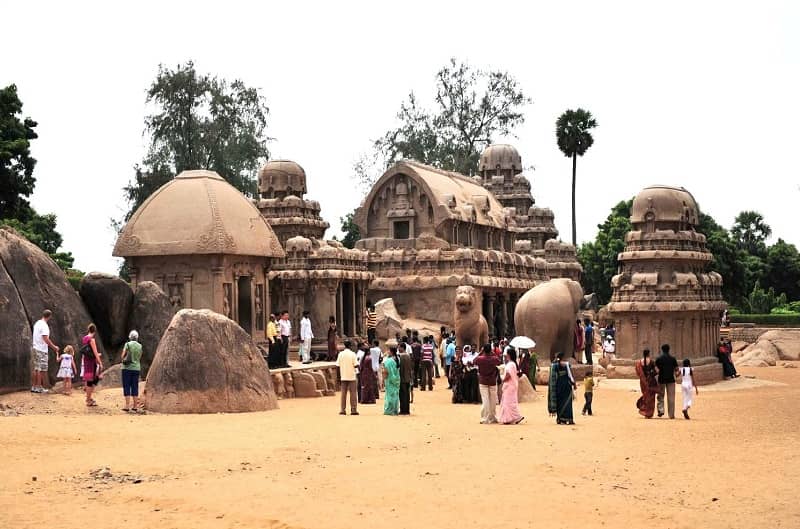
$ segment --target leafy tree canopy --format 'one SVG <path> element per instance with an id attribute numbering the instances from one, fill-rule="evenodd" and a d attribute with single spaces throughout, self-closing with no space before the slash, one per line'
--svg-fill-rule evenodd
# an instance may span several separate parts
<path id="1" fill-rule="evenodd" d="M 211 75 L 197 73 L 192 60 L 173 69 L 160 65 L 156 78 L 147 92 L 147 103 L 153 107 L 153 113 L 145 117 L 145 134 L 151 142 L 142 164 L 135 167 L 135 177 L 123 191 L 129 205 L 125 220 L 157 189 L 183 170 L 206 169 L 215 171 L 247 196 L 254 196 L 257 192 L 255 174 L 268 157 L 266 129 L 269 110 L 257 89 L 248 87 L 240 80 L 229 81 Z"/>
<path id="2" fill-rule="evenodd" d="M 593 292 L 597 294 L 601 303 L 607 303 L 610 299 L 612 291 L 610 283 L 611 279 L 618 271 L 618 255 L 625 248 L 625 236 L 631 228 L 630 218 L 633 199 L 617 203 L 614 207 L 604 223 L 598 225 L 598 234 L 594 241 L 582 244 L 578 249 L 578 257 L 583 269 L 582 282 L 585 292 Z"/>
<path id="3" fill-rule="evenodd" d="M 760 213 L 753 211 L 742 211 L 735 219 L 734 225 L 731 230 L 731 234 L 741 249 L 745 250 L 748 254 L 764 257 L 766 254 L 766 239 L 770 237 L 772 233 L 770 226 L 766 223 L 763 217 Z"/>
<path id="4" fill-rule="evenodd" d="M 355 243 L 361 238 L 358 226 L 354 222 L 354 213 L 350 213 L 340 219 L 341 223 L 341 230 L 344 235 L 343 239 L 341 241 L 344 246 L 351 249 L 355 247 Z"/>
<path id="5" fill-rule="evenodd" d="M 597 122 L 589 111 L 579 108 L 576 110 L 567 110 L 559 117 L 556 123 L 556 132 L 557 144 L 562 153 L 568 157 L 583 156 L 588 149 L 593 145 L 594 140 L 592 135 L 589 131 L 597 126 Z"/>

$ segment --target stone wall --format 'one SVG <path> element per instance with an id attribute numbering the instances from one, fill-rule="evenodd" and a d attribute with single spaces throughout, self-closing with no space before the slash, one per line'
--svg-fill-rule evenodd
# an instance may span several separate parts
<path id="1" fill-rule="evenodd" d="M 312 365 L 307 367 L 271 370 L 271 374 L 275 392 L 279 399 L 296 398 L 313 398 L 327 396 L 333 396 L 340 387 L 340 382 L 338 378 L 338 371 L 335 365 Z"/>

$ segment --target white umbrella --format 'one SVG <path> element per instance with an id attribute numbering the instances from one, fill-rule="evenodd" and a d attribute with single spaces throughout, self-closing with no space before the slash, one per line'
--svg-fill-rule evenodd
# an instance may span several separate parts
<path id="1" fill-rule="evenodd" d="M 518 349 L 534 349 L 536 344 L 535 341 L 525 336 L 517 336 L 510 341 L 510 345 Z"/>

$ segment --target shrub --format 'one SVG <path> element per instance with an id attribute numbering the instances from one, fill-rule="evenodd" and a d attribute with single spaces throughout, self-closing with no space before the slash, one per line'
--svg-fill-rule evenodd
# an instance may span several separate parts
<path id="1" fill-rule="evenodd" d="M 788 306 L 786 306 L 776 307 L 771 309 L 770 314 L 796 314 L 799 312 L 791 310 Z"/>
<path id="2" fill-rule="evenodd" d="M 800 301 L 794 301 L 790 303 L 789 302 L 788 306 L 791 311 L 800 313 Z"/>
<path id="3" fill-rule="evenodd" d="M 800 314 L 738 314 L 734 315 L 730 315 L 731 323 L 750 323 L 758 325 L 784 327 L 800 327 Z"/>

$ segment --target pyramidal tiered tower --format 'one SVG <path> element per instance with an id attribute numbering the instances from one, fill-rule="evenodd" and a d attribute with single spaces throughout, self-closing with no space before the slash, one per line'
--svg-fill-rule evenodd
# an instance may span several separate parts
<path id="1" fill-rule="evenodd" d="M 722 379 L 721 365 L 714 356 L 719 338 L 720 317 L 726 306 L 721 293 L 722 279 L 718 273 L 708 270 L 714 256 L 706 249 L 706 236 L 696 231 L 699 220 L 699 209 L 693 197 L 686 189 L 666 186 L 651 186 L 640 192 L 633 201 L 631 218 L 632 230 L 626 235 L 626 248 L 619 255 L 619 274 L 612 279 L 613 294 L 603 319 L 614 321 L 617 331 L 617 358 L 609 370 L 609 376 L 632 377 L 634 363 L 646 348 L 656 357 L 662 344 L 669 344 L 676 358 L 690 358 L 699 384 Z"/>

